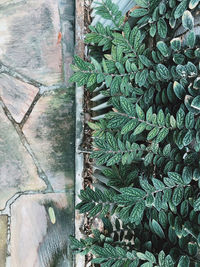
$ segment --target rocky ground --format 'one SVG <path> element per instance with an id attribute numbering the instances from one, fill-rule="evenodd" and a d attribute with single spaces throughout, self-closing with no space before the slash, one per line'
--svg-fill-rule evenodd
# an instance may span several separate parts
<path id="1" fill-rule="evenodd" d="M 71 254 L 68 247 L 68 236 L 73 232 L 74 206 L 74 119 L 75 114 L 74 103 L 74 88 L 68 88 L 67 81 L 71 73 L 69 65 L 72 61 L 74 50 L 74 0 L 69 0 L 0 0 L 0 7 L 0 267 L 36 267 L 51 266 L 62 267 L 71 266 Z"/>

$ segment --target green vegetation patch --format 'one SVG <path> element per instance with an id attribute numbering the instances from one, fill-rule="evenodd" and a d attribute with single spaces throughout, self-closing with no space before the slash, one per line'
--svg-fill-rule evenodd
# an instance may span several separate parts
<path id="1" fill-rule="evenodd" d="M 80 241 L 71 236 L 71 245 L 75 251 L 84 255 L 91 253 L 93 256 L 92 263 L 105 267 L 133 267 L 137 266 L 146 267 L 156 266 L 165 267 L 173 267 L 200 266 L 200 167 L 199 163 L 200 147 L 200 67 L 199 63 L 200 53 L 199 35 L 194 30 L 194 17 L 198 16 L 200 8 L 200 0 L 171 0 L 167 1 L 155 0 L 135 0 L 136 6 L 130 13 L 128 21 L 122 15 L 118 7 L 109 0 L 103 0 L 96 8 L 96 13 L 104 18 L 111 21 L 113 26 L 105 26 L 98 22 L 96 26 L 90 26 L 90 32 L 86 36 L 85 41 L 89 48 L 90 54 L 89 60 L 85 61 L 75 55 L 73 68 L 74 73 L 69 80 L 92 91 L 100 87 L 99 93 L 104 96 L 109 105 L 104 117 L 96 122 L 89 122 L 89 126 L 93 131 L 93 150 L 91 156 L 101 168 L 101 174 L 104 178 L 104 187 L 84 190 L 80 192 L 80 203 L 75 207 L 81 212 L 92 218 L 97 217 L 103 221 L 104 231 L 93 229 L 93 234 Z M 181 26 L 182 35 L 178 35 Z"/>

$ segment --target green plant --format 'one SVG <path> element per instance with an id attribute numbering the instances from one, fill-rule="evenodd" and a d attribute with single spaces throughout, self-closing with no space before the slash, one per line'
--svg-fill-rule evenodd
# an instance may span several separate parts
<path id="1" fill-rule="evenodd" d="M 98 217 L 103 220 L 105 230 L 101 233 L 95 228 L 91 236 L 79 241 L 71 237 L 72 246 L 74 250 L 83 254 L 93 253 L 94 257 L 93 262 L 103 267 L 112 266 L 140 266 L 145 267 L 158 266 L 162 267 L 175 266 L 200 266 L 200 163 L 199 159 L 200 147 L 200 67 L 199 63 L 200 55 L 199 35 L 194 31 L 194 17 L 198 16 L 200 8 L 199 0 L 171 0 L 167 1 L 157 0 L 135 0 L 137 6 L 130 14 L 130 18 L 127 23 L 118 8 L 109 0 L 103 0 L 97 8 L 97 13 L 113 22 L 113 26 L 104 26 L 99 23 L 95 27 L 91 26 L 85 40 L 90 50 L 90 57 L 87 62 L 75 55 L 73 68 L 74 72 L 70 80 L 92 91 L 99 87 L 99 93 L 106 102 L 108 107 L 102 118 L 96 122 L 89 122 L 94 138 L 92 157 L 100 167 L 102 174 L 107 182 L 105 188 L 101 190 L 88 188 L 80 193 L 81 202 L 76 207 L 81 213 L 85 213 L 90 217 Z"/>

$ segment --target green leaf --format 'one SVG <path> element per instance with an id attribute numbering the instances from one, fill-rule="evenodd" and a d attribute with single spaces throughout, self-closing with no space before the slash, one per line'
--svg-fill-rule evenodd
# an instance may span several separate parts
<path id="1" fill-rule="evenodd" d="M 114 78 L 110 86 L 110 92 L 112 96 L 118 93 L 119 93 L 121 81 L 121 77 L 117 76 L 115 77 Z"/>
<path id="2" fill-rule="evenodd" d="M 198 75 L 198 72 L 196 67 L 192 62 L 188 62 L 186 66 L 187 71 L 190 77 L 194 77 Z"/>
<path id="3" fill-rule="evenodd" d="M 184 184 L 185 183 L 186 184 L 190 184 L 190 182 L 191 182 L 193 177 L 192 174 L 192 168 L 188 166 L 185 166 L 183 170 L 182 176 Z"/>
<path id="4" fill-rule="evenodd" d="M 161 38 L 166 38 L 167 34 L 167 25 L 164 19 L 162 18 L 160 18 L 157 23 L 158 34 L 159 34 Z"/>
<path id="5" fill-rule="evenodd" d="M 133 133 L 133 135 L 137 135 L 143 132 L 146 128 L 146 124 L 147 123 L 143 122 L 139 124 L 135 129 Z"/>
<path id="6" fill-rule="evenodd" d="M 190 31 L 186 36 L 186 43 L 189 48 L 193 48 L 195 45 L 196 40 L 196 36 L 194 32 L 195 31 Z M 197 53 L 198 50 L 194 51 Z M 195 55 L 196 57 L 196 54 Z"/>
<path id="7" fill-rule="evenodd" d="M 194 59 L 195 57 L 193 49 L 187 49 L 183 51 L 185 52 L 184 53 L 186 56 L 187 57 L 191 59 Z"/>
<path id="8" fill-rule="evenodd" d="M 160 109 L 157 116 L 157 121 L 159 126 L 164 126 L 165 124 L 165 117 L 164 113 L 162 109 Z"/>
<path id="9" fill-rule="evenodd" d="M 140 266 L 143 267 L 153 267 L 153 264 L 151 262 L 147 262 L 145 263 L 144 263 Z"/>
<path id="10" fill-rule="evenodd" d="M 183 196 L 184 191 L 183 187 L 179 187 L 175 188 L 172 199 L 173 204 L 176 206 L 177 206 L 181 203 Z"/>
<path id="11" fill-rule="evenodd" d="M 118 148 L 116 138 L 109 132 L 107 132 L 106 135 L 106 140 L 111 149 L 117 150 Z"/>
<path id="12" fill-rule="evenodd" d="M 187 77 L 187 70 L 186 66 L 180 65 L 179 64 L 176 68 L 176 71 L 178 74 L 179 75 L 183 78 Z"/>
<path id="13" fill-rule="evenodd" d="M 151 140 L 156 137 L 160 130 L 158 127 L 153 128 L 148 134 L 147 137 L 148 142 L 150 140 Z"/>
<path id="14" fill-rule="evenodd" d="M 185 127 L 188 129 L 193 129 L 194 125 L 195 125 L 195 121 L 194 114 L 190 112 L 188 112 L 185 118 Z"/>
<path id="15" fill-rule="evenodd" d="M 104 246 L 105 251 L 109 254 L 108 255 L 112 257 L 113 255 L 115 258 L 116 254 L 116 249 L 109 244 L 107 243 L 105 243 Z"/>
<path id="16" fill-rule="evenodd" d="M 174 17 L 170 17 L 169 20 L 169 24 L 172 29 L 174 29 L 176 25 L 176 19 Z"/>
<path id="17" fill-rule="evenodd" d="M 172 170 L 174 166 L 174 162 L 172 161 L 167 161 L 169 162 L 165 165 L 164 169 L 164 173 L 166 173 Z"/>
<path id="18" fill-rule="evenodd" d="M 101 126 L 97 123 L 88 122 L 88 126 L 93 130 L 100 130 L 101 128 Z"/>
<path id="19" fill-rule="evenodd" d="M 168 80 L 170 76 L 169 71 L 166 66 L 162 64 L 158 64 L 157 66 L 157 70 L 162 78 L 165 80 Z"/>
<path id="20" fill-rule="evenodd" d="M 144 197 L 146 195 L 145 191 L 142 190 L 137 188 L 131 188 L 127 187 L 125 188 L 121 188 L 120 191 L 122 194 L 130 196 L 132 198 L 136 198 L 140 199 Z"/>
<path id="21" fill-rule="evenodd" d="M 125 69 L 123 65 L 119 62 L 115 62 L 117 63 L 115 64 L 120 74 L 125 74 Z"/>
<path id="22" fill-rule="evenodd" d="M 164 57 L 168 57 L 170 54 L 170 53 L 169 49 L 165 43 L 166 42 L 160 41 L 156 43 L 158 44 L 156 45 L 158 49 Z"/>
<path id="23" fill-rule="evenodd" d="M 192 9 L 193 9 L 198 5 L 200 0 L 190 0 L 189 4 L 189 8 Z"/>
<path id="24" fill-rule="evenodd" d="M 200 247 L 200 233 L 199 233 L 197 238 L 197 242 Z"/>
<path id="25" fill-rule="evenodd" d="M 181 48 L 181 42 L 180 38 L 175 38 L 170 41 L 171 48 L 175 51 L 179 51 Z"/>
<path id="26" fill-rule="evenodd" d="M 144 66 L 148 67 L 152 66 L 152 62 L 145 56 L 143 55 L 139 55 L 139 58 L 143 65 L 146 65 Z"/>
<path id="27" fill-rule="evenodd" d="M 163 184 L 164 183 L 159 180 L 155 178 L 152 179 L 153 184 L 157 191 L 158 190 L 163 190 L 165 187 L 165 185 Z"/>
<path id="28" fill-rule="evenodd" d="M 186 10 L 183 14 L 182 19 L 182 24 L 185 29 L 187 29 L 192 30 L 194 26 L 194 19 L 190 11 Z"/>
<path id="29" fill-rule="evenodd" d="M 136 112 L 139 119 L 144 120 L 145 120 L 145 114 L 141 107 L 137 104 L 136 105 Z"/>
<path id="30" fill-rule="evenodd" d="M 176 116 L 176 121 L 178 129 L 182 129 L 184 126 L 185 117 L 185 113 L 183 109 L 181 108 L 180 108 L 177 113 Z"/>
<path id="31" fill-rule="evenodd" d="M 110 119 L 107 125 L 107 127 L 112 129 L 119 128 L 124 125 L 124 123 L 128 122 L 127 121 L 127 118 L 120 116 L 115 116 L 114 118 Z"/>
<path id="32" fill-rule="evenodd" d="M 97 77 L 97 75 L 93 73 L 93 74 L 90 75 L 88 80 L 87 83 L 87 87 L 89 87 L 96 83 Z"/>
<path id="33" fill-rule="evenodd" d="M 115 164 L 119 163 L 119 161 L 120 161 L 122 156 L 119 154 L 117 154 L 115 155 L 108 160 L 106 164 L 107 166 L 111 166 Z"/>
<path id="34" fill-rule="evenodd" d="M 168 144 L 164 147 L 163 151 L 163 155 L 167 157 L 168 156 L 170 155 L 171 150 L 171 146 L 172 145 Z"/>
<path id="35" fill-rule="evenodd" d="M 165 261 L 165 255 L 164 251 L 160 251 L 159 255 L 158 256 L 159 265 L 163 267 L 164 267 Z"/>
<path id="36" fill-rule="evenodd" d="M 165 229 L 166 228 L 168 223 L 168 219 L 166 214 L 162 209 L 159 213 L 159 221 L 163 228 Z"/>
<path id="37" fill-rule="evenodd" d="M 176 234 L 179 238 L 182 237 L 182 231 L 183 227 L 182 224 L 182 220 L 178 215 L 175 219 L 174 225 L 174 229 Z"/>
<path id="38" fill-rule="evenodd" d="M 105 78 L 104 74 L 101 73 L 97 75 L 97 83 L 102 83 L 105 79 Z"/>
<path id="39" fill-rule="evenodd" d="M 175 94 L 179 99 L 183 99 L 185 97 L 186 93 L 186 92 L 183 86 L 179 83 L 175 81 L 173 85 L 174 92 Z"/>
<path id="40" fill-rule="evenodd" d="M 107 257 L 107 253 L 104 248 L 100 247 L 101 246 L 94 245 L 92 248 L 92 252 L 96 255 L 104 257 Z"/>
<path id="41" fill-rule="evenodd" d="M 167 255 L 165 259 L 165 266 L 168 267 L 174 267 L 174 263 L 172 257 L 169 255 Z"/>
<path id="42" fill-rule="evenodd" d="M 130 16 L 132 17 L 139 18 L 137 17 L 142 17 L 148 14 L 149 13 L 148 9 L 142 8 L 138 8 L 140 9 L 136 9 L 132 12 L 131 12 Z"/>
<path id="43" fill-rule="evenodd" d="M 184 146 L 188 146 L 192 141 L 194 136 L 193 137 L 193 132 L 190 130 L 188 130 L 188 131 L 184 137 L 183 140 L 183 144 Z"/>
<path id="44" fill-rule="evenodd" d="M 121 130 L 121 134 L 126 134 L 134 129 L 135 129 L 135 128 L 137 125 L 137 120 L 131 119 L 133 120 L 128 121 L 122 128 Z"/>
<path id="45" fill-rule="evenodd" d="M 121 257 L 125 257 L 126 255 L 126 251 L 120 247 L 116 247 L 116 251 L 117 255 L 119 255 Z M 120 225 L 119 226 L 120 228 Z"/>
<path id="46" fill-rule="evenodd" d="M 162 15 L 164 15 L 166 11 L 166 4 L 165 4 L 161 2 L 159 5 L 159 13 Z"/>
<path id="47" fill-rule="evenodd" d="M 141 201 L 137 202 L 132 211 L 130 215 L 130 220 L 132 223 L 137 221 L 141 219 L 143 215 L 143 213 L 145 209 L 145 201 Z"/>
<path id="48" fill-rule="evenodd" d="M 135 3 L 139 6 L 143 8 L 149 8 L 149 1 L 147 0 L 135 0 Z"/>
<path id="49" fill-rule="evenodd" d="M 179 53 L 173 55 L 173 61 L 177 64 L 182 64 L 184 62 L 185 58 L 186 57 L 182 54 L 177 54 Z"/>
<path id="50" fill-rule="evenodd" d="M 107 258 L 94 258 L 94 260 L 93 258 L 91 262 L 94 263 L 99 264 L 105 262 L 106 259 L 107 261 Z"/>
<path id="51" fill-rule="evenodd" d="M 125 38 L 128 40 L 130 35 L 131 29 L 129 23 L 130 22 L 126 22 L 124 26 L 124 29 L 123 30 Z"/>
<path id="52" fill-rule="evenodd" d="M 75 63 L 80 70 L 88 70 L 88 66 L 86 62 L 81 58 L 76 55 L 75 54 L 74 59 Z"/>
<path id="53" fill-rule="evenodd" d="M 194 211 L 200 211 L 200 196 L 194 203 Z"/>
<path id="54" fill-rule="evenodd" d="M 197 244 L 193 242 L 189 242 L 188 245 L 188 250 L 190 255 L 193 256 L 197 255 L 198 248 Z"/>
<path id="55" fill-rule="evenodd" d="M 79 210 L 79 213 L 84 213 L 88 212 L 94 208 L 95 204 L 94 202 L 89 202 L 91 203 L 87 203 L 83 205 L 82 206 Z"/>
<path id="56" fill-rule="evenodd" d="M 100 203 L 95 206 L 94 207 L 90 212 L 89 215 L 89 217 L 93 217 L 97 215 L 98 213 L 102 211 L 103 206 L 102 203 Z"/>
<path id="57" fill-rule="evenodd" d="M 188 1 L 186 0 L 182 0 L 180 4 L 176 7 L 174 14 L 175 19 L 176 19 L 182 16 L 184 12 L 187 8 Z"/>
<path id="58" fill-rule="evenodd" d="M 131 116 L 135 115 L 134 107 L 130 100 L 124 97 L 120 97 L 120 102 L 121 106 L 125 113 Z"/>
<path id="59" fill-rule="evenodd" d="M 174 117 L 174 116 L 171 115 L 170 118 L 170 125 L 173 127 L 171 128 L 176 128 L 176 121 Z"/>
<path id="60" fill-rule="evenodd" d="M 181 256 L 178 263 L 177 267 L 190 267 L 190 260 L 188 256 Z"/>
<path id="61" fill-rule="evenodd" d="M 155 220 L 153 218 L 152 222 L 152 226 L 155 233 L 162 239 L 166 238 L 165 237 L 164 231 L 163 230 L 159 223 Z"/>
<path id="62" fill-rule="evenodd" d="M 197 109 L 200 110 L 200 96 L 196 96 L 193 100 L 191 104 L 192 107 Z"/>
<path id="63" fill-rule="evenodd" d="M 145 85 L 146 81 L 148 77 L 148 71 L 149 70 L 145 69 L 140 73 L 139 77 L 138 84 L 141 88 L 143 85 Z"/>
<path id="64" fill-rule="evenodd" d="M 156 30 L 156 24 L 152 24 L 150 28 L 150 36 L 153 37 L 155 36 L 157 28 Z"/>
<path id="65" fill-rule="evenodd" d="M 77 248 L 83 248 L 86 246 L 84 244 L 75 238 L 71 236 L 69 237 L 70 241 L 71 245 L 72 245 Z"/>
<path id="66" fill-rule="evenodd" d="M 200 79 L 198 76 L 194 81 L 193 88 L 198 89 L 200 89 Z"/>
<path id="67" fill-rule="evenodd" d="M 154 255 L 152 255 L 154 254 L 148 251 L 146 251 L 145 254 L 148 261 L 152 263 L 156 263 L 156 259 Z"/>
<path id="68" fill-rule="evenodd" d="M 183 184 L 182 178 L 181 175 L 175 172 L 168 172 L 168 174 L 169 178 L 173 180 L 176 184 Z"/>
<path id="69" fill-rule="evenodd" d="M 107 88 L 109 88 L 112 82 L 112 76 L 111 75 L 107 75 L 105 79 L 105 81 Z"/>
<path id="70" fill-rule="evenodd" d="M 91 61 L 93 65 L 94 65 L 96 70 L 101 73 L 102 72 L 102 68 L 100 64 L 97 60 L 92 57 L 91 56 Z"/>
<path id="71" fill-rule="evenodd" d="M 134 50 L 137 51 L 141 44 L 141 33 L 139 30 L 134 38 Z"/>
<path id="72" fill-rule="evenodd" d="M 146 119 L 149 123 L 150 121 L 151 123 L 152 119 L 153 110 L 151 106 L 147 111 L 146 114 Z"/>
<path id="73" fill-rule="evenodd" d="M 168 128 L 165 128 L 161 129 L 161 130 L 158 134 L 156 138 L 156 143 L 159 143 L 164 140 L 169 133 L 169 129 Z"/>
<path id="74" fill-rule="evenodd" d="M 76 72 L 70 77 L 69 82 L 69 83 L 73 83 L 75 82 L 80 84 L 80 81 L 82 81 L 82 85 L 85 85 L 87 82 L 88 76 L 81 72 Z"/>
<path id="75" fill-rule="evenodd" d="M 148 259 L 147 258 L 145 254 L 140 252 L 137 252 L 136 255 L 139 259 L 144 261 Z"/>
<path id="76" fill-rule="evenodd" d="M 145 156 L 144 161 L 144 165 L 147 166 L 150 164 L 151 164 L 154 154 L 153 153 L 149 153 Z"/>
<path id="77" fill-rule="evenodd" d="M 200 169 L 195 169 L 193 173 L 193 179 L 196 181 L 200 180 Z"/>

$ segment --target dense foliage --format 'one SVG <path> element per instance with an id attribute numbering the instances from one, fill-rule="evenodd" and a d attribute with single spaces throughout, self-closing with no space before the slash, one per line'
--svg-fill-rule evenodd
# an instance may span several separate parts
<path id="1" fill-rule="evenodd" d="M 105 26 L 99 23 L 94 27 L 90 25 L 90 33 L 86 35 L 85 42 L 89 45 L 90 59 L 85 61 L 75 55 L 74 73 L 70 80 L 92 91 L 99 87 L 98 91 L 107 104 L 107 109 L 100 121 L 88 123 L 93 130 L 94 141 L 92 157 L 101 168 L 102 174 L 107 182 L 104 190 L 87 188 L 79 193 L 81 201 L 76 207 L 81 213 L 85 213 L 90 217 L 98 217 L 103 221 L 105 229 L 102 233 L 97 229 L 93 229 L 93 234 L 83 240 L 71 239 L 73 249 L 83 254 L 93 253 L 94 257 L 92 262 L 104 267 L 116 266 L 131 267 L 140 266 L 145 267 L 158 266 L 163 267 L 180 266 L 200 266 L 200 121 L 200 36 L 194 25 L 200 11 L 200 0 L 134 0 L 138 4 L 131 12 L 127 22 L 122 15 L 118 7 L 109 0 L 103 0 L 96 8 L 96 13 L 113 22 L 111 26 Z"/>

